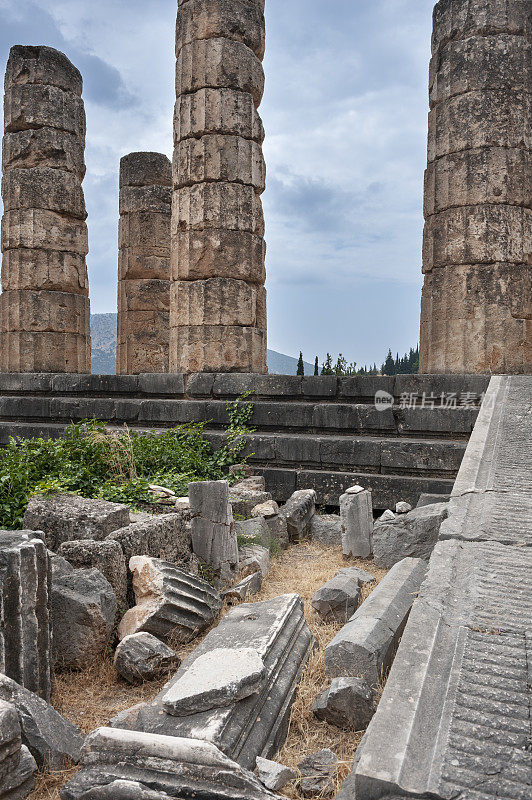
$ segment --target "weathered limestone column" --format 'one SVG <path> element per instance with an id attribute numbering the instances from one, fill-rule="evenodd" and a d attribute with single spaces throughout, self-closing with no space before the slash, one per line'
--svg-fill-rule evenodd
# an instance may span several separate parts
<path id="1" fill-rule="evenodd" d="M 120 164 L 120 202 L 117 340 L 117 374 L 162 373 L 168 372 L 169 357 L 170 257 L 170 234 L 172 191 L 172 166 L 168 158 L 161 153 L 139 152 L 122 157 Z"/>
<path id="2" fill-rule="evenodd" d="M 264 222 L 260 197 L 265 187 L 265 167 L 262 151 L 264 132 L 257 110 L 264 88 L 263 60 L 265 43 L 264 0 L 179 0 L 176 36 L 176 102 L 174 124 L 172 239 L 172 287 L 170 319 L 170 372 L 266 372 L 266 315 Z"/>
<path id="3" fill-rule="evenodd" d="M 51 575 L 48 554 L 45 544 L 30 531 L 5 532 L 0 530 L 0 671 L 21 685 L 49 702 L 51 693 L 52 646 L 51 632 Z"/>
<path id="4" fill-rule="evenodd" d="M 0 298 L 0 372 L 90 372 L 90 316 L 87 273 L 85 259 L 88 249 L 86 213 L 82 183 L 84 175 L 85 112 L 82 98 L 82 79 L 79 72 L 62 53 L 47 47 L 16 46 L 11 49 L 6 71 L 5 84 L 2 197 L 4 205 L 2 225 L 2 294 Z"/>
<path id="5" fill-rule="evenodd" d="M 487 372 L 520 373 L 532 371 L 531 222 L 531 146 L 530 109 L 532 80 L 531 9 L 529 0 L 440 0 L 434 10 L 434 26 L 430 72 L 430 99 L 428 161 L 425 185 L 424 283 L 421 320 L 421 371 L 441 373 Z"/>

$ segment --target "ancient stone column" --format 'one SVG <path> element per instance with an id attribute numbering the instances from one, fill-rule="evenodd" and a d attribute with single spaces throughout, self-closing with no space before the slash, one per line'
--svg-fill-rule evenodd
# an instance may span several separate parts
<path id="1" fill-rule="evenodd" d="M 46 545 L 30 531 L 0 531 L 0 672 L 49 702 L 51 691 L 52 648 L 51 629 L 51 572 Z"/>
<path id="2" fill-rule="evenodd" d="M 425 184 L 424 282 L 421 321 L 421 372 L 437 373 L 528 372 L 532 370 L 531 228 L 530 113 L 532 78 L 531 42 L 532 14 L 529 0 L 442 0 L 435 6 L 430 75 L 430 99 L 428 161 Z"/>
<path id="3" fill-rule="evenodd" d="M 262 151 L 264 132 L 257 110 L 264 88 L 263 60 L 265 43 L 264 0 L 180 0 L 177 21 L 176 44 L 176 102 L 174 124 L 172 237 L 172 290 L 170 308 L 170 372 L 266 372 L 266 315 L 264 222 L 260 197 L 265 187 L 265 167 Z"/>
<path id="4" fill-rule="evenodd" d="M 122 158 L 120 164 L 120 203 L 117 347 L 117 374 L 168 373 L 169 357 L 170 257 L 170 235 L 172 192 L 172 167 L 168 158 L 160 153 L 141 152 L 130 154 Z"/>
<path id="5" fill-rule="evenodd" d="M 4 206 L 2 225 L 2 294 L 0 298 L 0 372 L 90 372 L 90 316 L 87 273 L 85 259 L 88 249 L 86 214 L 82 182 L 84 175 L 85 112 L 82 98 L 82 79 L 79 72 L 62 53 L 47 47 L 16 46 L 11 49 L 5 77 L 5 86 L 2 195 Z"/>

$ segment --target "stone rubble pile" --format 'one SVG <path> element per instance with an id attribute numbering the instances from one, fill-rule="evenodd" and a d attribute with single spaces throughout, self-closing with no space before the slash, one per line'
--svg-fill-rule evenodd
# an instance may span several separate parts
<path id="1" fill-rule="evenodd" d="M 35 774 L 37 770 L 37 765 L 26 746 L 22 745 L 20 724 L 17 712 L 13 705 L 0 700 L 0 800 L 24 800 L 31 792 L 35 785 Z"/>
<path id="2" fill-rule="evenodd" d="M 87 216 L 82 185 L 85 173 L 84 152 L 86 128 L 81 75 L 65 55 L 49 47 L 17 45 L 11 48 L 6 70 L 5 83 L 2 198 L 4 207 L 2 226 L 2 293 L 0 297 L 0 372 L 22 372 L 89 373 L 91 364 L 90 319 L 87 272 L 85 258 L 88 252 Z"/>
<path id="3" fill-rule="evenodd" d="M 117 374 L 168 373 L 169 324 L 170 310 L 170 241 L 172 190 L 172 167 L 168 157 L 160 153 L 138 152 L 124 156 L 120 162 L 120 199 L 118 300 L 116 370 Z"/>

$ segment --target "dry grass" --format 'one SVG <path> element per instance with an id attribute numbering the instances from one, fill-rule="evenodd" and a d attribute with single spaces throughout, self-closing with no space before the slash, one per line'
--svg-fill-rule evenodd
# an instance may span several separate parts
<path id="1" fill-rule="evenodd" d="M 339 568 L 346 566 L 340 548 L 325 548 L 316 544 L 304 543 L 293 547 L 272 560 L 272 566 L 257 601 L 270 599 L 279 595 L 294 592 L 300 595 L 304 602 L 307 621 L 318 642 L 319 648 L 311 657 L 301 682 L 291 714 L 289 734 L 279 757 L 280 761 L 294 768 L 307 755 L 327 747 L 335 752 L 340 762 L 337 777 L 338 787 L 349 772 L 355 751 L 362 736 L 361 732 L 345 731 L 314 719 L 311 708 L 315 698 L 328 684 L 324 668 L 323 650 L 339 629 L 341 625 L 324 623 L 312 609 L 310 602 L 317 589 L 336 574 Z M 56 676 L 52 703 L 60 713 L 87 733 L 102 725 L 121 711 L 141 702 L 150 701 L 160 690 L 168 678 L 166 674 L 158 680 L 137 686 L 130 686 L 118 677 L 110 656 L 80 672 L 63 673 Z M 36 790 L 30 796 L 30 800 L 59 800 L 59 789 L 76 773 L 76 767 L 60 773 L 39 773 Z M 369 570 L 379 581 L 386 573 L 371 562 L 356 560 L 348 563 Z M 188 645 L 176 648 L 182 658 L 186 657 L 208 632 Z M 300 798 L 294 786 L 284 790 L 287 798 Z M 375 586 L 366 586 L 363 591 L 364 598 Z M 224 606 L 222 614 L 228 613 L 228 607 Z"/>

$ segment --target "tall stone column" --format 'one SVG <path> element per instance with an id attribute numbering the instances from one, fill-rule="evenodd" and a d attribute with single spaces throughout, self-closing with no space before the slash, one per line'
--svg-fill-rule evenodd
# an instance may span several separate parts
<path id="1" fill-rule="evenodd" d="M 4 205 L 2 225 L 2 294 L 0 298 L 0 372 L 91 372 L 90 315 L 87 272 L 85 258 L 88 251 L 86 213 L 82 183 L 84 176 L 85 113 L 82 98 L 82 79 L 79 72 L 62 53 L 44 46 L 16 46 L 11 49 L 6 71 L 5 82 L 2 197 Z"/>
<path id="2" fill-rule="evenodd" d="M 531 136 L 530 119 L 532 76 L 532 9 L 529 0 L 442 0 L 435 6 L 430 75 L 430 99 L 428 161 L 425 184 L 424 282 L 421 321 L 421 371 L 441 373 L 521 373 L 532 372 L 531 179 Z"/>
<path id="3" fill-rule="evenodd" d="M 141 152 L 130 154 L 122 158 L 120 164 L 119 278 L 118 285 L 117 350 L 117 374 L 162 373 L 168 372 L 169 362 L 170 255 L 170 235 L 172 192 L 172 167 L 168 158 L 160 153 Z"/>
<path id="4" fill-rule="evenodd" d="M 266 315 L 264 222 L 260 197 L 265 187 L 265 167 L 262 151 L 264 132 L 257 110 L 263 94 L 264 76 L 262 65 L 265 43 L 264 0 L 180 0 L 177 19 L 176 44 L 176 102 L 174 124 L 172 237 L 172 289 L 170 309 L 170 371 L 175 372 L 266 372 Z"/>

